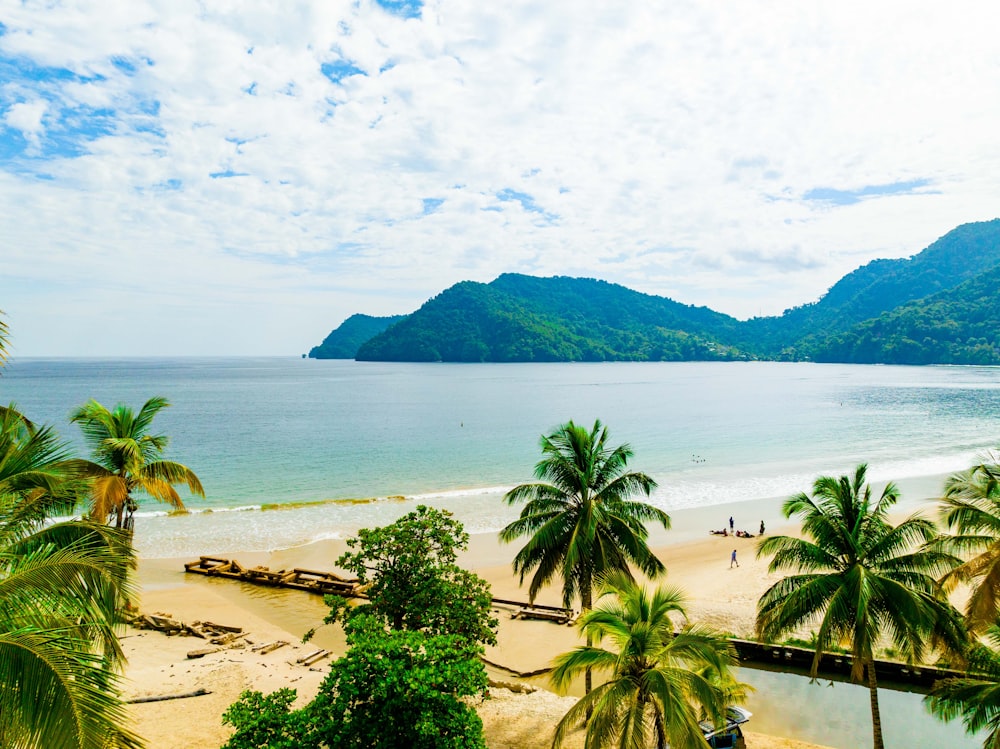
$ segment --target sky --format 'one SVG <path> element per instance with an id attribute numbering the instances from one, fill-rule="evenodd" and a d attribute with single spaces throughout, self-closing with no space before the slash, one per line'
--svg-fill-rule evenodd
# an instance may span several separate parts
<path id="1" fill-rule="evenodd" d="M 360 0 L 354 1 L 0 0 L 0 306 L 10 327 L 11 356 L 301 355 L 352 314 L 406 314 L 460 280 L 488 282 L 504 272 L 596 278 L 740 317 L 770 315 L 819 298 L 844 274 L 876 258 L 910 257 L 959 224 L 1000 217 L 1000 59 L 994 3 L 880 0 L 599 2 L 592 1 Z"/>

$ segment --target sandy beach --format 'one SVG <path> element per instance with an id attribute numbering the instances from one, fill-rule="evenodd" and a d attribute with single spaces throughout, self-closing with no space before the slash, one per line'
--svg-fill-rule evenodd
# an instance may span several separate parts
<path id="1" fill-rule="evenodd" d="M 165 614 L 182 622 L 208 621 L 241 627 L 249 633 L 239 646 L 189 660 L 186 653 L 206 646 L 201 639 L 128 629 L 123 643 L 129 662 L 126 699 L 181 694 L 204 688 L 211 694 L 190 698 L 130 705 L 136 728 L 151 749 L 218 749 L 229 734 L 220 716 L 245 688 L 268 692 L 284 686 L 296 688 L 303 704 L 314 695 L 329 665 L 329 658 L 311 666 L 296 665 L 296 658 L 322 647 L 335 655 L 344 652 L 343 636 L 338 627 L 322 627 L 308 646 L 299 642 L 304 632 L 321 624 L 326 608 L 319 597 L 303 592 L 274 590 L 183 573 L 183 560 L 141 560 L 141 612 Z M 767 573 L 767 560 L 755 559 L 756 539 L 712 536 L 708 531 L 728 520 L 731 507 L 675 513 L 673 531 L 653 533 L 650 543 L 668 568 L 667 582 L 683 589 L 689 597 L 688 617 L 737 636 L 751 635 L 758 596 L 777 578 Z M 540 621 L 512 620 L 510 611 L 499 608 L 499 645 L 487 649 L 486 659 L 505 668 L 488 670 L 497 681 L 528 683 L 539 690 L 525 695 L 497 687 L 479 707 L 490 749 L 549 747 L 554 726 L 577 697 L 550 693 L 545 676 L 518 681 L 506 669 L 525 673 L 547 667 L 554 655 L 579 645 L 576 628 Z M 459 563 L 488 579 L 497 598 L 526 599 L 509 564 L 519 545 L 500 546 L 494 534 L 473 536 Z M 275 569 L 298 567 L 329 570 L 345 545 L 340 541 L 328 541 L 276 552 L 235 555 L 243 564 L 263 564 Z M 794 532 L 796 527 L 777 523 L 780 500 L 759 503 L 751 520 L 744 502 L 737 526 L 757 531 L 761 518 L 768 522 L 768 532 Z M 757 733 L 750 722 L 747 745 L 756 749 L 807 749 L 813 745 L 778 737 L 784 732 L 775 728 L 775 716 L 769 716 L 770 736 Z M 253 650 L 254 646 L 280 640 L 290 644 L 263 656 Z M 545 590 L 538 602 L 559 604 L 557 589 Z M 577 732 L 568 746 L 582 747 L 583 733 Z M 735 547 L 740 567 L 730 567 L 730 556 Z"/>

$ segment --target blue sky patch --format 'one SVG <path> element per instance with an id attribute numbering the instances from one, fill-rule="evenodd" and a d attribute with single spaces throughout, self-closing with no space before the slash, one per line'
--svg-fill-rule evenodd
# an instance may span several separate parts
<path id="1" fill-rule="evenodd" d="M 445 202 L 444 199 L 436 198 L 425 198 L 422 200 L 423 206 L 422 211 L 422 215 L 428 215 L 437 211 L 438 208 Z"/>
<path id="2" fill-rule="evenodd" d="M 545 211 L 537 205 L 532 196 L 526 193 L 516 191 L 510 188 L 506 188 L 495 194 L 500 201 L 505 202 L 518 201 L 526 211 L 541 213 Z"/>
<path id="3" fill-rule="evenodd" d="M 116 132 L 118 127 L 118 114 L 112 109 L 80 106 L 70 108 L 60 106 L 60 102 L 46 99 L 49 107 L 43 119 L 43 128 L 38 134 L 37 143 L 32 141 L 16 128 L 0 126 L 3 135 L 0 139 L 0 163 L 9 163 L 19 159 L 30 161 L 77 157 L 89 152 L 88 143 Z"/>
<path id="4" fill-rule="evenodd" d="M 532 196 L 526 193 L 514 190 L 511 188 L 506 188 L 496 193 L 496 197 L 502 202 L 518 202 L 525 211 L 538 214 L 544 219 L 535 225 L 550 224 L 555 223 L 558 218 L 557 214 L 550 213 L 537 204 Z"/>
<path id="5" fill-rule="evenodd" d="M 391 14 L 404 18 L 419 18 L 421 15 L 423 4 L 422 0 L 375 0 L 375 4 L 379 6 Z"/>
<path id="6" fill-rule="evenodd" d="M 105 77 L 97 74 L 89 76 L 81 75 L 67 68 L 45 66 L 41 66 L 26 58 L 12 57 L 0 54 L 0 79 L 8 82 L 13 81 L 27 81 L 36 83 L 57 82 L 71 82 L 84 83 L 105 80 Z"/>
<path id="7" fill-rule="evenodd" d="M 236 172 L 231 169 L 226 169 L 226 170 L 209 173 L 210 178 L 215 179 L 225 179 L 237 177 L 249 176 L 249 173 L 244 173 Z"/>
<path id="8" fill-rule="evenodd" d="M 507 187 L 497 193 L 497 198 L 505 203 L 515 200 L 519 203 L 524 210 L 536 213 L 545 213 L 535 202 L 535 199 L 525 192 L 518 192 Z"/>
<path id="9" fill-rule="evenodd" d="M 137 72 L 138 67 L 134 61 L 122 56 L 114 56 L 109 59 L 110 61 L 115 68 L 129 76 L 133 75 Z"/>
<path id="10" fill-rule="evenodd" d="M 919 179 L 878 185 L 870 185 L 854 190 L 840 190 L 832 188 L 814 188 L 803 194 L 803 198 L 807 200 L 814 200 L 832 203 L 836 205 L 850 205 L 855 204 L 866 198 L 890 195 L 909 194 L 929 185 L 931 180 L 925 179 Z"/>
<path id="11" fill-rule="evenodd" d="M 364 71 L 349 61 L 341 59 L 335 62 L 326 62 L 321 64 L 321 73 L 332 82 L 338 84 L 345 78 L 355 75 L 365 75 Z"/>
<path id="12" fill-rule="evenodd" d="M 66 84 L 99 85 L 109 78 L 98 74 L 82 74 L 68 68 L 40 65 L 27 58 L 0 54 L 0 79 L 10 82 L 0 93 L 0 117 L 7 115 L 12 107 L 21 104 L 45 103 L 45 110 L 39 127 L 35 133 L 25 133 L 10 125 L 0 125 L 0 163 L 27 173 L 34 173 L 41 160 L 74 158 L 89 153 L 91 143 L 100 138 L 129 131 L 164 136 L 157 119 L 160 113 L 160 102 L 154 99 L 134 97 L 117 103 L 112 107 L 95 107 L 80 103 L 78 96 L 66 94 Z M 147 57 L 107 57 L 117 74 L 132 77 L 142 66 L 154 64 Z"/>

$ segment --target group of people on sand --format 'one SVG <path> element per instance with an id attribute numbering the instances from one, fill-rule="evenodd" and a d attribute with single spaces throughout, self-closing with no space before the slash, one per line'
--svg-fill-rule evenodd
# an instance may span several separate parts
<path id="1" fill-rule="evenodd" d="M 710 530 L 710 534 L 726 537 L 730 535 L 743 538 L 753 538 L 755 534 L 751 534 L 747 531 L 743 530 L 734 530 L 734 519 L 730 516 L 729 523 L 729 529 L 724 528 L 720 530 Z M 765 532 L 765 525 L 763 520 L 760 521 L 759 535 L 763 536 Z"/>

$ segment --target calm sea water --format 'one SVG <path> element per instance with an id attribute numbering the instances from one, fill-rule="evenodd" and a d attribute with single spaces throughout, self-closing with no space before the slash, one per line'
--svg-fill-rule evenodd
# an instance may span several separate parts
<path id="1" fill-rule="evenodd" d="M 609 426 L 614 441 L 632 444 L 634 468 L 650 474 L 661 484 L 651 501 L 669 510 L 780 496 L 807 489 L 817 474 L 846 472 L 866 460 L 873 480 L 941 474 L 966 467 L 987 449 L 1000 445 L 1000 369 L 984 367 L 901 367 L 766 363 L 662 363 L 469 365 L 370 363 L 273 358 L 240 359 L 13 360 L 0 376 L 0 400 L 16 403 L 30 418 L 55 425 L 66 439 L 82 446 L 77 429 L 66 420 L 71 410 L 92 397 L 109 406 L 122 401 L 137 408 L 149 397 L 162 394 L 174 404 L 157 418 L 156 429 L 172 436 L 167 455 L 195 469 L 207 489 L 208 498 L 187 500 L 191 515 L 168 517 L 156 502 L 145 503 L 137 527 L 137 543 L 144 557 L 177 556 L 248 549 L 269 550 L 353 533 L 357 528 L 384 524 L 423 501 L 453 510 L 471 532 L 496 531 L 515 516 L 500 500 L 505 489 L 531 478 L 540 436 L 569 419 L 589 425 L 598 417 Z"/>

